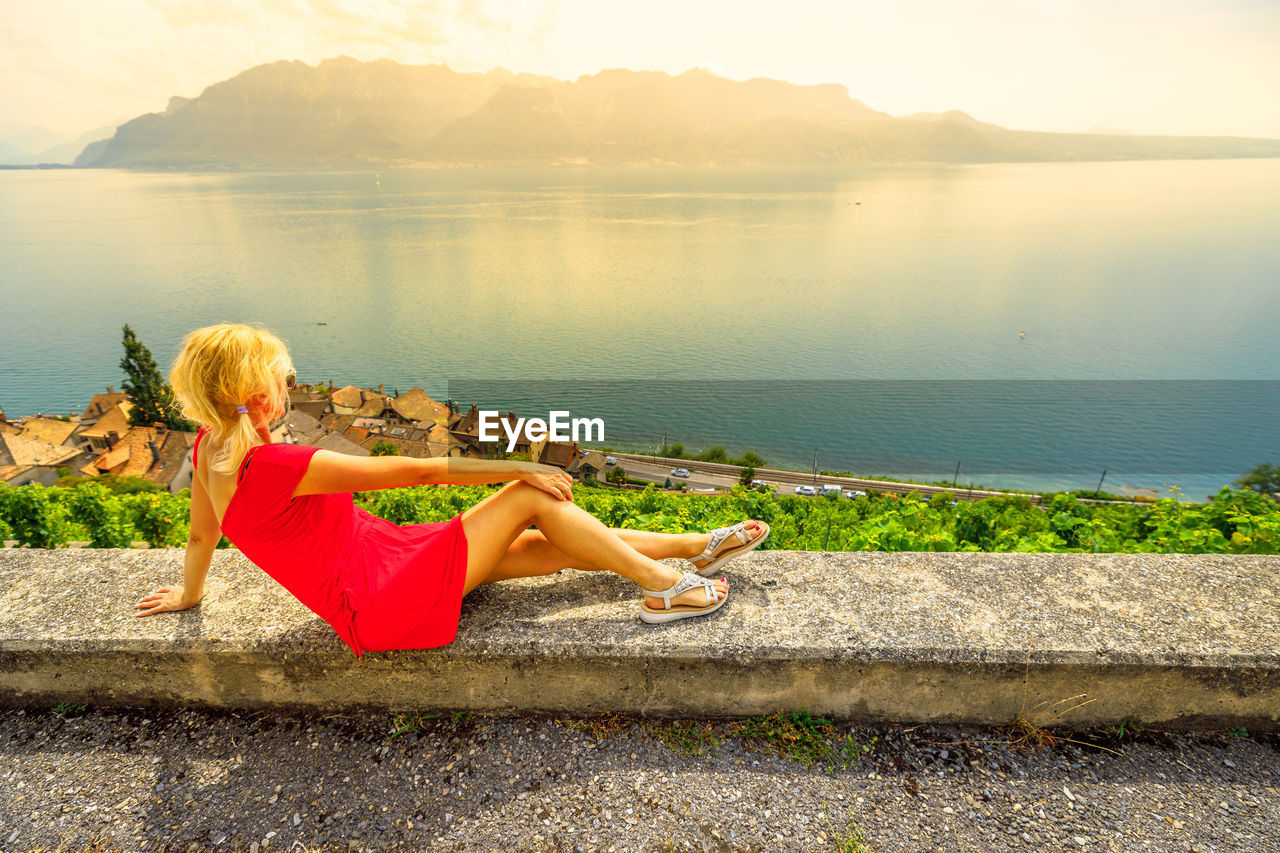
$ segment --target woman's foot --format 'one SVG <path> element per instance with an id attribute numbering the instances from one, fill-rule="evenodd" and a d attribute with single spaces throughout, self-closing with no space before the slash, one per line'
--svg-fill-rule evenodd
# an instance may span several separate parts
<path id="1" fill-rule="evenodd" d="M 664 587 L 644 589 L 650 596 L 646 597 L 640 608 L 640 620 L 650 624 L 658 624 L 709 615 L 719 609 L 727 601 L 727 581 L 722 578 L 717 581 L 711 581 L 691 572 L 680 572 L 672 583 Z M 652 593 L 660 593 L 655 598 Z"/>
<path id="2" fill-rule="evenodd" d="M 701 586 L 682 593 L 672 598 L 672 605 L 684 605 L 699 607 L 707 605 L 707 597 Z M 714 581 L 717 600 L 722 600 L 728 595 L 728 583 L 724 577 Z M 670 578 L 659 586 L 649 588 L 654 590 L 667 589 L 676 584 L 682 576 L 681 572 L 672 570 Z M 664 608 L 664 599 L 645 596 L 644 605 L 654 610 L 660 610 Z"/>
<path id="3" fill-rule="evenodd" d="M 701 541 L 702 547 L 697 555 L 689 559 L 699 574 L 706 576 L 718 569 L 725 563 L 759 546 L 769 534 L 769 528 L 766 523 L 752 519 L 732 526 L 715 529 L 703 535 Z"/>

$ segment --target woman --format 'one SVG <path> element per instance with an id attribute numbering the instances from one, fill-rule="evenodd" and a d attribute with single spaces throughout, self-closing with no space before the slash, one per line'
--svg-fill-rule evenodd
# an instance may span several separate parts
<path id="1" fill-rule="evenodd" d="M 644 595 L 639 617 L 657 623 L 711 614 L 727 601 L 727 581 L 704 578 L 729 560 L 760 545 L 769 533 L 765 523 L 750 521 L 705 533 L 667 534 L 610 528 L 572 502 L 572 480 L 563 470 L 543 464 L 458 458 L 355 457 L 310 446 L 272 443 L 268 424 L 286 414 L 295 376 L 286 345 L 268 330 L 242 324 L 219 324 L 189 333 L 168 377 L 185 416 L 202 425 L 194 447 L 190 529 L 182 586 L 161 588 L 137 602 L 138 616 L 188 609 L 199 602 L 214 549 L 223 534 L 249 558 L 333 627 L 354 652 L 437 647 L 455 639 L 462 597 L 478 585 L 513 578 L 551 574 L 563 568 L 612 571 L 640 584 Z M 448 522 L 398 526 L 354 506 L 353 492 L 422 484 L 481 484 L 500 482 L 508 485 Z M 687 557 L 698 571 L 682 573 L 657 560 L 669 557 Z"/>

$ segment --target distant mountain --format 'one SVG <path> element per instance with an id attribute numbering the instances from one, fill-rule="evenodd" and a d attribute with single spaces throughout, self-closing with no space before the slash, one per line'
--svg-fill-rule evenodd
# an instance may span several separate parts
<path id="1" fill-rule="evenodd" d="M 40 126 L 27 126 L 10 133 L 5 134 L 1 141 L 9 148 L 26 155 L 33 154 L 68 140 L 63 136 Z"/>
<path id="2" fill-rule="evenodd" d="M 40 128 L 30 129 L 41 133 L 26 132 L 18 137 L 19 142 L 38 146 L 50 143 L 44 147 L 22 148 L 9 142 L 0 142 L 0 165 L 71 164 L 90 143 L 110 138 L 114 133 L 118 123 L 92 130 L 73 139 L 57 136 Z"/>
<path id="3" fill-rule="evenodd" d="M 674 76 L 659 72 L 611 70 L 569 81 L 509 72 L 457 73 L 442 65 L 408 66 L 388 61 L 364 63 L 342 56 L 312 67 L 297 61 L 262 65 L 208 88 L 196 99 L 173 98 L 165 112 L 141 116 L 120 126 L 107 142 L 90 144 L 75 162 L 76 166 L 172 168 L 319 168 L 365 166 L 503 164 L 846 164 L 908 162 L 976 162 L 1280 156 L 1280 140 L 1238 138 L 1049 133 L 1009 130 L 955 111 L 894 117 L 867 107 L 838 84 L 800 86 L 763 78 L 738 83 L 698 69 Z"/>

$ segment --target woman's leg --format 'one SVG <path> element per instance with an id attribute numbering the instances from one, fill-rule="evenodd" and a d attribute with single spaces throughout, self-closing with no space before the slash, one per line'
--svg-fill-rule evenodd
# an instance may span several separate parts
<path id="1" fill-rule="evenodd" d="M 567 568 L 588 571 L 602 570 L 602 566 L 570 557 L 549 541 L 540 530 L 527 529 L 522 531 L 483 582 L 487 584 L 520 577 L 546 576 Z M 674 558 L 691 558 L 701 553 L 709 541 L 710 533 L 691 533 L 675 534 L 620 528 L 608 528 L 611 532 L 640 553 L 653 559 Z"/>
<path id="2" fill-rule="evenodd" d="M 535 523 L 548 541 L 573 560 L 617 573 L 649 589 L 666 589 L 680 578 L 680 572 L 638 551 L 593 516 L 571 501 L 560 499 L 520 480 L 509 484 L 463 513 L 462 522 L 468 545 L 467 576 L 463 592 L 469 592 L 487 579 L 523 531 Z M 704 604 L 705 596 L 699 588 L 675 598 L 673 603 Z M 715 583 L 722 598 L 727 592 L 727 586 L 720 580 Z"/>

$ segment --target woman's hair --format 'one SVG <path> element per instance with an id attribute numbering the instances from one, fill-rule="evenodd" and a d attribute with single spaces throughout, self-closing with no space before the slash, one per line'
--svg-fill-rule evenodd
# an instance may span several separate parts
<path id="1" fill-rule="evenodd" d="M 265 328 L 243 324 L 219 324 L 195 330 L 186 335 L 181 349 L 170 367 L 169 381 L 181 410 L 187 418 L 209 428 L 220 449 L 210 458 L 214 471 L 233 473 L 251 446 L 261 442 L 252 417 L 236 410 L 256 394 L 265 393 L 275 411 L 288 412 L 289 399 L 282 381 L 293 366 L 285 342 Z"/>

